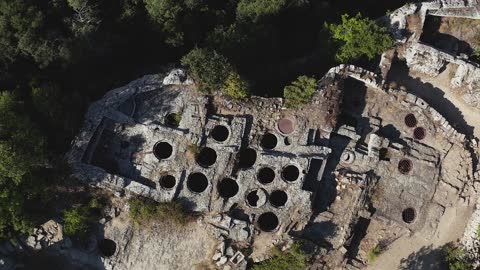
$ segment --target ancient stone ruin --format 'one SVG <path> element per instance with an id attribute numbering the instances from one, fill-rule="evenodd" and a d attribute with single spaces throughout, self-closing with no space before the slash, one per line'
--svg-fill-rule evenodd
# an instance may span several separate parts
<path id="1" fill-rule="evenodd" d="M 479 184 L 477 141 L 473 134 L 466 134 L 449 115 L 408 89 L 390 83 L 391 69 L 396 53 L 386 51 L 376 73 L 351 65 L 342 65 L 332 68 L 318 83 L 318 90 L 309 104 L 295 108 L 286 108 L 282 99 L 253 97 L 246 101 L 236 101 L 220 95 L 205 96 L 195 90 L 195 84 L 183 69 L 174 69 L 167 74 L 146 76 L 123 87 L 111 91 L 100 100 L 91 105 L 87 113 L 84 127 L 73 144 L 68 159 L 76 177 L 91 185 L 113 191 L 118 196 L 144 196 L 159 202 L 177 200 L 186 203 L 191 210 L 205 215 L 200 221 L 220 245 L 214 252 L 212 262 L 223 269 L 245 269 L 247 259 L 256 262 L 269 258 L 269 249 L 275 245 L 290 245 L 293 239 L 301 239 L 312 244 L 315 250 L 314 266 L 349 269 L 363 268 L 367 263 L 368 251 L 377 246 L 387 246 L 401 237 L 419 235 L 425 239 L 434 239 L 452 207 L 462 205 L 471 210 L 476 203 Z M 421 43 L 418 39 L 426 16 L 458 16 L 479 18 L 478 6 L 475 1 L 436 1 L 408 5 L 387 16 L 410 70 L 436 77 L 448 61 L 459 66 L 451 81 L 452 86 L 468 86 L 467 95 L 477 95 L 478 65 Z M 122 234 L 105 232 L 112 242 L 101 243 L 107 266 L 118 266 L 126 255 L 121 248 L 111 248 L 128 245 L 128 240 Z M 416 16 L 420 16 L 417 32 L 409 21 Z M 468 228 L 466 234 L 475 229 L 479 222 L 477 217 Z M 242 252 L 231 247 L 246 247 L 250 252 Z M 465 236 L 470 246 L 478 244 Z"/>

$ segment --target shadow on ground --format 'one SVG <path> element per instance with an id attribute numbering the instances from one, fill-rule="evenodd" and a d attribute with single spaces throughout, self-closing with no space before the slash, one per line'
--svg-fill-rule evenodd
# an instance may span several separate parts
<path id="1" fill-rule="evenodd" d="M 396 61 L 392 64 L 392 67 L 387 77 L 387 82 L 396 82 L 406 87 L 408 92 L 413 94 L 425 100 L 431 106 L 437 110 L 442 112 L 442 114 L 454 128 L 468 136 L 472 136 L 474 128 L 465 121 L 463 113 L 449 100 L 445 96 L 445 92 L 429 83 L 424 83 L 418 78 L 414 78 L 409 75 L 409 69 L 405 62 Z"/>
<path id="2" fill-rule="evenodd" d="M 443 262 L 442 257 L 442 252 L 441 248 L 433 248 L 431 244 L 430 246 L 424 246 L 418 251 L 411 254 L 406 258 L 402 259 L 400 263 L 400 269 L 405 270 L 429 270 L 433 269 L 440 270 L 448 270 L 448 266 Z"/>

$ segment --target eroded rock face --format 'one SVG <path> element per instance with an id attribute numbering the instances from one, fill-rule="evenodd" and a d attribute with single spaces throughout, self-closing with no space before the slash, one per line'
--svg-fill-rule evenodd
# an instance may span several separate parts
<path id="1" fill-rule="evenodd" d="M 168 269 L 195 269 L 195 267 L 201 267 L 202 264 L 209 263 L 217 243 L 215 239 L 209 234 L 207 229 L 204 224 L 195 222 L 184 227 L 168 223 L 154 224 L 150 227 L 140 227 L 136 226 L 130 222 L 123 215 L 106 224 L 105 229 L 104 237 L 116 243 L 116 250 L 111 257 L 104 257 L 104 262 L 106 269 L 125 270 Z"/>
<path id="2" fill-rule="evenodd" d="M 170 72 L 163 80 L 163 84 L 166 85 L 191 85 L 193 84 L 193 80 L 189 77 L 186 71 L 182 69 L 174 69 L 170 71 Z"/>
<path id="3" fill-rule="evenodd" d="M 447 61 L 444 56 L 444 54 L 433 48 L 417 43 L 415 43 L 410 46 L 407 49 L 405 56 L 406 61 L 411 70 L 420 72 L 426 74 L 430 76 L 435 77 L 439 75 L 441 70 L 445 67 Z"/>

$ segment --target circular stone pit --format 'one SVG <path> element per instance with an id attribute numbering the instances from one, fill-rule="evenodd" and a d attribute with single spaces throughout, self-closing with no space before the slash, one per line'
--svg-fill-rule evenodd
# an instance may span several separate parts
<path id="1" fill-rule="evenodd" d="M 277 124 L 278 130 L 283 134 L 287 135 L 293 133 L 295 129 L 295 127 L 294 123 L 291 119 L 285 118 L 281 119 L 277 122 Z"/>
<path id="2" fill-rule="evenodd" d="M 423 140 L 426 136 L 426 130 L 422 127 L 418 127 L 414 129 L 414 138 L 418 140 Z"/>
<path id="3" fill-rule="evenodd" d="M 263 135 L 263 136 L 260 143 L 263 148 L 268 150 L 272 150 L 273 149 L 277 146 L 278 140 L 276 136 L 274 134 L 270 133 L 267 133 Z"/>
<path id="4" fill-rule="evenodd" d="M 413 164 L 411 160 L 407 159 L 401 159 L 398 164 L 398 168 L 399 172 L 403 174 L 407 174 L 412 170 L 413 166 Z"/>
<path id="5" fill-rule="evenodd" d="M 297 166 L 293 165 L 287 165 L 287 166 L 283 168 L 281 175 L 284 180 L 288 182 L 292 182 L 296 181 L 299 177 L 300 176 L 300 172 Z"/>
<path id="6" fill-rule="evenodd" d="M 229 131 L 228 128 L 222 125 L 218 125 L 214 127 L 211 132 L 211 137 L 218 142 L 223 142 L 227 140 L 229 135 Z"/>
<path id="7" fill-rule="evenodd" d="M 286 192 L 281 190 L 275 190 L 270 194 L 269 199 L 271 205 L 277 208 L 280 208 L 285 206 L 288 200 L 288 196 Z"/>
<path id="8" fill-rule="evenodd" d="M 417 120 L 415 116 L 415 115 L 410 113 L 405 116 L 404 121 L 407 127 L 413 128 L 414 127 L 417 125 Z"/>
<path id="9" fill-rule="evenodd" d="M 110 257 L 114 255 L 116 251 L 117 247 L 116 243 L 112 240 L 108 239 L 103 239 L 98 242 L 98 248 L 100 252 L 103 257 Z"/>
<path id="10" fill-rule="evenodd" d="M 257 173 L 257 178 L 260 183 L 265 184 L 267 184 L 272 183 L 275 177 L 275 172 L 272 168 L 266 167 L 264 167 L 260 169 L 259 170 Z"/>
<path id="11" fill-rule="evenodd" d="M 261 230 L 267 232 L 271 232 L 276 230 L 279 224 L 279 220 L 277 216 L 272 212 L 268 212 L 261 214 L 258 219 L 257 222 L 258 225 Z"/>
<path id="12" fill-rule="evenodd" d="M 170 158 L 173 152 L 173 148 L 171 144 L 167 142 L 157 142 L 154 146 L 153 152 L 156 158 L 160 160 L 162 160 Z"/>
<path id="13" fill-rule="evenodd" d="M 244 149 L 241 149 L 238 154 L 239 158 L 239 167 L 242 169 L 247 169 L 253 167 L 254 163 L 255 164 L 257 157 L 257 153 L 254 149 L 248 148 Z"/>
<path id="14" fill-rule="evenodd" d="M 416 213 L 414 209 L 412 208 L 407 208 L 402 211 L 402 219 L 405 223 L 410 224 L 414 222 L 416 217 Z"/>
<path id="15" fill-rule="evenodd" d="M 216 151 L 211 148 L 207 147 L 205 147 L 201 149 L 196 158 L 197 163 L 201 166 L 205 168 L 207 168 L 211 166 L 215 163 L 217 159 L 217 155 Z"/>
<path id="16" fill-rule="evenodd" d="M 221 197 L 225 198 L 229 198 L 233 197 L 238 193 L 239 189 L 239 187 L 236 181 L 232 179 L 228 178 L 224 178 L 218 185 L 218 191 Z"/>
<path id="17" fill-rule="evenodd" d="M 262 189 L 255 189 L 247 193 L 246 200 L 246 201 L 248 205 L 254 208 L 257 208 L 263 206 L 267 201 L 267 195 L 268 195 L 266 191 Z"/>
<path id="18" fill-rule="evenodd" d="M 163 189 L 168 190 L 170 190 L 174 188 L 176 184 L 176 180 L 174 176 L 170 175 L 165 175 L 160 178 L 160 185 Z"/>
<path id="19" fill-rule="evenodd" d="M 165 118 L 165 124 L 170 127 L 177 128 L 181 119 L 181 114 L 177 113 L 169 113 Z"/>
<path id="20" fill-rule="evenodd" d="M 187 182 L 187 186 L 190 191 L 194 193 L 201 193 L 205 191 L 207 189 L 208 185 L 208 180 L 206 176 L 202 173 L 196 172 L 198 173 L 193 173 L 188 176 Z"/>

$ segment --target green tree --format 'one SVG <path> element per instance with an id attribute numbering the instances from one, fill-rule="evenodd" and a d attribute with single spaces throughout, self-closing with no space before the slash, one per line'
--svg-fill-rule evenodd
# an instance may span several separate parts
<path id="1" fill-rule="evenodd" d="M 292 84 L 285 87 L 284 90 L 284 96 L 287 106 L 291 107 L 295 107 L 300 106 L 309 102 L 310 102 L 312 97 L 317 90 L 318 86 L 317 85 L 317 80 L 311 77 L 305 76 L 299 76 Z"/>
<path id="2" fill-rule="evenodd" d="M 307 255 L 303 251 L 299 242 L 295 242 L 289 250 L 285 252 L 281 252 L 278 248 L 274 248 L 273 253 L 274 253 L 274 257 L 265 261 L 253 265 L 252 270 L 302 270 L 306 269 L 307 265 Z"/>
<path id="3" fill-rule="evenodd" d="M 248 97 L 249 93 L 249 86 L 247 82 L 243 79 L 240 76 L 237 72 L 232 71 L 227 78 L 225 84 L 223 91 L 226 94 L 231 97 L 235 99 L 242 99 Z"/>
<path id="4" fill-rule="evenodd" d="M 68 48 L 65 45 L 65 40 L 60 36 L 52 34 L 58 31 L 45 31 L 46 23 L 46 16 L 32 1 L 28 0 L 20 1 L 0 0 L 0 60 L 9 63 L 11 63 L 20 56 L 24 57 L 31 58 L 38 64 L 40 68 L 44 68 L 54 61 L 64 61 L 69 59 L 70 55 Z"/>
<path id="5" fill-rule="evenodd" d="M 342 22 L 339 24 L 325 24 L 331 35 L 334 40 L 339 43 L 340 48 L 336 54 L 337 61 L 346 62 L 365 56 L 369 59 L 372 59 L 386 50 L 394 44 L 394 40 L 393 39 L 385 28 L 380 26 L 374 21 L 367 18 L 363 18 L 360 13 L 354 17 L 350 17 L 348 14 L 342 15 Z"/>
<path id="6" fill-rule="evenodd" d="M 25 198 L 23 194 L 22 186 L 10 181 L 4 179 L 2 182 L 0 177 L 0 240 L 7 238 L 14 237 L 14 234 L 30 232 L 33 228 L 33 224 L 31 218 L 24 212 L 24 202 Z"/>
<path id="7" fill-rule="evenodd" d="M 13 94 L 9 92 L 0 92 L 0 182 L 4 179 L 11 179 L 18 184 L 22 181 L 24 175 L 28 174 L 34 168 L 44 165 L 46 161 L 45 150 L 45 139 L 39 130 L 35 127 L 33 123 L 21 110 L 21 103 L 17 102 Z"/>
<path id="8" fill-rule="evenodd" d="M 160 25 L 162 29 L 167 35 L 166 42 L 175 47 L 184 45 L 186 35 L 197 31 L 196 27 L 201 23 L 201 20 L 196 20 L 196 16 L 203 13 L 208 13 L 208 6 L 201 1 L 191 0 L 144 0 L 147 12 L 153 20 Z"/>
<path id="9" fill-rule="evenodd" d="M 99 14 L 99 10 L 98 5 L 94 2 L 90 0 L 66 0 L 71 9 L 75 12 L 71 24 L 71 28 L 75 35 L 79 36 L 89 34 L 93 32 L 97 28 L 100 23 Z"/>
<path id="10" fill-rule="evenodd" d="M 200 91 L 207 93 L 222 89 L 226 80 L 232 69 L 232 67 L 224 56 L 212 50 L 197 48 L 195 48 L 182 58 L 181 63 L 187 67 L 198 86 Z"/>

